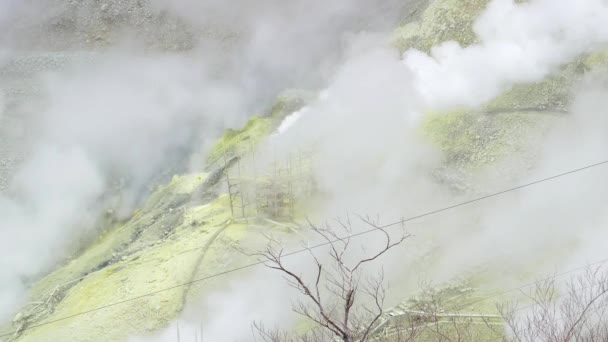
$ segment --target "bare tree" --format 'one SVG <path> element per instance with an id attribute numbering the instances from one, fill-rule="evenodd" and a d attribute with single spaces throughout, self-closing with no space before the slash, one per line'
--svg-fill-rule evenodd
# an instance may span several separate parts
<path id="1" fill-rule="evenodd" d="M 523 293 L 532 301 L 531 305 L 520 307 L 510 304 L 499 307 L 501 314 L 504 318 L 509 331 L 506 341 L 530 342 L 535 341 L 557 342 L 580 341 L 608 341 L 608 318 L 607 314 L 608 306 L 608 273 L 598 268 L 586 270 L 583 274 L 572 279 L 561 290 L 556 284 L 555 278 L 546 279 L 537 283 L 529 293 Z"/>
<path id="2" fill-rule="evenodd" d="M 401 243 L 409 237 L 403 229 L 397 238 L 390 235 L 387 230 L 368 218 L 358 217 L 364 224 L 382 237 L 382 245 L 374 252 L 368 252 L 363 248 L 363 256 L 353 257 L 353 227 L 349 218 L 344 221 L 338 219 L 335 227 L 326 224 L 321 227 L 308 221 L 308 225 L 314 234 L 320 237 L 329 250 L 328 258 L 319 258 L 309 247 L 307 250 L 314 265 L 314 275 L 309 279 L 285 264 L 286 254 L 282 245 L 278 240 L 268 237 L 269 243 L 264 251 L 256 254 L 268 268 L 278 271 L 284 275 L 290 286 L 298 290 L 303 297 L 294 307 L 295 312 L 315 322 L 322 330 L 303 337 L 297 341 L 312 341 L 327 340 L 327 338 L 319 339 L 323 333 L 345 342 L 359 341 L 364 342 L 370 340 L 373 329 L 378 323 L 383 314 L 386 289 L 383 270 L 373 277 L 365 276 L 364 268 Z M 265 341 L 284 341 L 289 340 L 279 332 L 265 329 L 259 324 L 255 325 L 259 336 Z"/>
<path id="3" fill-rule="evenodd" d="M 294 335 L 274 329 L 267 329 L 260 323 L 253 324 L 254 332 L 265 342 L 312 342 L 338 340 L 347 342 L 384 341 L 480 341 L 531 342 L 608 341 L 608 273 L 600 268 L 587 269 L 584 273 L 559 286 L 554 277 L 537 282 L 530 292 L 524 293 L 530 302 L 525 306 L 514 304 L 499 305 L 499 315 L 493 315 L 462 311 L 467 307 L 446 307 L 443 296 L 433 291 L 423 294 L 423 299 L 401 310 L 397 314 L 383 310 L 386 288 L 382 271 L 375 277 L 365 277 L 362 269 L 375 261 L 409 237 L 405 232 L 395 239 L 385 229 L 368 218 L 360 217 L 361 221 L 383 237 L 383 245 L 373 251 L 355 259 L 348 251 L 353 249 L 353 232 L 350 220 L 342 221 L 338 220 L 336 225 L 317 226 L 309 222 L 309 228 L 323 240 L 329 251 L 328 258 L 321 258 L 309 248 L 306 248 L 313 262 L 314 268 L 312 275 L 305 276 L 285 264 L 285 257 L 289 255 L 278 240 L 269 237 L 269 243 L 264 251 L 257 254 L 268 268 L 276 270 L 283 274 L 290 285 L 301 293 L 302 298 L 294 307 L 295 312 L 313 321 L 319 327 L 303 335 Z"/>

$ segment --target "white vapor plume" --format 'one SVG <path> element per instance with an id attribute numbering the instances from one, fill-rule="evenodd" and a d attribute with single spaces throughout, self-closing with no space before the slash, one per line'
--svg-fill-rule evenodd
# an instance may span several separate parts
<path id="1" fill-rule="evenodd" d="M 602 199 L 608 195 L 608 188 L 601 180 L 606 171 L 606 166 L 599 166 L 502 196 L 480 205 L 480 212 L 474 215 L 477 221 L 473 224 L 451 219 L 454 224 L 453 233 L 438 235 L 442 248 L 442 259 L 434 272 L 450 277 L 464 270 L 479 266 L 498 265 L 498 273 L 508 270 L 516 278 L 521 273 L 530 271 L 548 274 L 580 267 L 606 258 L 605 248 L 599 243 L 605 235 L 606 217 L 606 204 Z M 534 168 L 520 183 L 527 183 L 606 160 L 608 116 L 606 109 L 606 74 L 599 79 L 588 80 L 577 92 L 569 116 L 561 119 L 537 148 L 540 154 Z M 496 281 L 503 286 L 513 280 L 503 274 Z"/>
<path id="2" fill-rule="evenodd" d="M 330 217 L 346 212 L 385 213 L 397 209 L 393 216 L 415 211 L 413 201 L 406 201 L 411 196 L 437 196 L 425 174 L 439 159 L 439 153 L 418 139 L 416 132 L 416 123 L 418 102 L 409 82 L 410 74 L 401 64 L 393 50 L 374 47 L 370 50 L 362 49 L 340 68 L 327 90 L 327 98 L 311 105 L 285 133 L 271 140 L 274 150 L 280 153 L 282 148 L 289 150 L 296 146 L 319 146 L 319 151 L 316 176 L 322 191 L 334 196 L 341 209 L 333 208 L 328 213 Z M 388 209 L 392 200 L 408 203 L 407 207 Z"/>
<path id="3" fill-rule="evenodd" d="M 608 40 L 608 31 L 603 23 L 608 19 L 608 4 L 598 0 L 575 3 L 564 1 L 531 1 L 523 3 L 498 0 L 491 2 L 475 23 L 478 42 L 464 48 L 453 42 L 447 42 L 433 48 L 430 56 L 416 50 L 408 50 L 401 60 L 395 51 L 383 47 L 377 36 L 362 36 L 349 42 L 352 49 L 327 86 L 327 97 L 308 105 L 305 110 L 287 118 L 278 133 L 269 140 L 268 154 L 279 159 L 294 150 L 315 146 L 315 174 L 320 190 L 326 195 L 320 218 L 339 217 L 348 212 L 373 215 L 379 213 L 383 222 L 391 222 L 400 215 L 408 217 L 459 202 L 463 199 L 453 196 L 433 180 L 429 173 L 441 166 L 441 153 L 417 135 L 420 113 L 429 108 L 483 104 L 515 84 L 539 81 L 580 55 L 601 49 Z M 575 226 L 601 220 L 596 214 L 592 220 L 585 219 L 589 214 L 602 212 L 600 202 L 592 206 L 570 204 L 581 196 L 598 197 L 588 192 L 593 188 L 591 178 L 587 186 L 581 187 L 571 184 L 565 192 L 556 190 L 545 192 L 547 185 L 534 194 L 523 194 L 483 207 L 459 208 L 458 212 L 424 219 L 420 226 L 409 226 L 418 236 L 405 243 L 410 254 L 399 253 L 400 258 L 388 258 L 382 262 L 388 278 L 399 285 L 398 289 L 391 288 L 395 300 L 403 299 L 423 275 L 441 283 L 485 265 L 497 269 L 502 276 L 497 282 L 503 286 L 528 271 L 539 272 L 568 257 L 552 255 L 552 250 L 572 242 L 587 253 L 601 250 L 581 241 Z M 600 153 L 602 144 L 589 146 L 587 159 L 575 153 L 583 142 L 599 142 L 605 133 L 602 125 L 595 127 L 591 136 L 584 133 L 603 114 L 583 96 L 573 110 L 575 114 L 565 125 L 580 124 L 582 137 L 569 136 L 572 154 L 562 155 L 559 141 L 565 136 L 563 131 L 555 131 L 552 139 L 543 140 L 542 157 L 531 167 L 536 171 L 527 175 L 533 179 L 569 169 L 574 161 L 587 162 Z M 420 256 L 430 252 L 437 253 L 438 262 L 422 275 L 409 273 Z M 285 303 L 269 299 L 268 305 L 284 311 Z M 494 185 L 513 186 L 512 180 L 503 180 Z M 504 277 L 504 270 L 514 270 L 512 278 Z M 555 212 L 570 213 L 566 219 L 558 217 Z M 374 239 L 366 238 L 365 244 L 374 244 Z M 545 260 L 530 266 L 530 260 Z M 584 236 L 597 230 L 590 228 Z"/>
<path id="4" fill-rule="evenodd" d="M 448 41 L 432 48 L 430 54 L 410 49 L 403 56 L 386 45 L 385 35 L 360 31 L 384 32 L 398 21 L 401 1 L 326 1 L 258 2 L 238 1 L 229 5 L 224 1 L 154 0 L 154 9 L 178 16 L 201 33 L 214 28 L 237 37 L 226 42 L 200 36 L 190 51 L 179 54 L 133 52 L 137 48 L 114 45 L 91 64 L 39 77 L 44 89 L 25 119 L 33 136 L 31 151 L 11 181 L 8 191 L 0 196 L 0 322 L 8 319 L 25 300 L 28 284 L 71 254 L 81 240 L 94 236 L 99 217 L 106 208 L 104 197 L 117 178 L 127 180 L 116 213 L 125 217 L 148 192 L 147 187 L 158 174 L 174 166 L 183 169 L 191 154 L 200 150 L 226 128 L 239 126 L 246 118 L 274 98 L 279 90 L 293 86 L 327 89 L 319 99 L 287 118 L 263 148 L 259 160 L 282 157 L 299 148 L 316 147 L 314 175 L 323 196 L 317 218 L 340 217 L 347 213 L 380 215 L 382 223 L 436 209 L 459 200 L 434 179 L 431 173 L 442 166 L 442 153 L 420 136 L 419 125 L 422 113 L 429 108 L 481 105 L 515 84 L 539 81 L 582 54 L 598 50 L 608 43 L 608 2 L 601 0 L 533 0 L 517 4 L 511 0 L 492 0 L 475 23 L 476 43 L 466 47 Z M 592 238 L 606 221 L 602 199 L 608 191 L 590 178 L 562 184 L 561 188 L 508 197 L 483 210 L 473 209 L 423 222 L 430 227 L 406 245 L 411 248 L 408 260 L 382 259 L 389 280 L 409 279 L 398 284 L 405 290 L 419 279 L 407 273 L 414 256 L 426 252 L 423 239 L 431 235 L 441 259 L 428 273 L 443 281 L 487 262 L 521 268 L 528 260 L 547 256 L 551 250 L 571 242 L 593 257 L 603 249 Z M 261 271 L 211 295 L 184 317 L 186 330 L 198 327 L 196 315 L 203 311 L 205 331 L 210 341 L 249 340 L 251 319 L 271 320 L 289 326 L 294 320 L 283 316 L 293 295 L 285 284 Z M 584 165 L 603 153 L 606 146 L 606 87 L 595 83 L 582 88 L 570 116 L 545 141 L 531 177 Z M 0 2 L 0 28 L 10 26 L 14 16 L 25 11 L 38 14 L 42 9 L 29 2 L 18 9 L 17 1 Z M 174 324 L 159 336 L 145 338 L 154 341 L 175 340 Z M 573 251 L 572 264 L 581 260 L 581 255 Z M 577 134 L 570 135 L 564 128 L 577 127 Z M 1 41 L 18 41 L 17 36 L 2 37 Z M 377 241 L 371 237 L 363 242 L 373 247 Z M 2 121 L 2 100 L 0 96 L 0 125 Z M 579 200 L 590 197 L 590 204 Z"/>
<path id="5" fill-rule="evenodd" d="M 279 5 L 271 3 L 250 5 L 243 0 L 239 6 L 216 1 L 154 1 L 155 8 L 148 8 L 139 1 L 90 1 L 68 2 L 52 0 L 40 1 L 0 1 L 0 41 L 3 45 L 1 70 L 0 87 L 19 87 L 30 81 L 41 86 L 27 104 L 7 114 L 27 128 L 23 143 L 28 148 L 6 191 L 0 195 L 1 264 L 0 281 L 0 321 L 6 321 L 23 302 L 29 285 L 80 247 L 80 242 L 95 236 L 98 219 L 110 204 L 119 217 L 129 215 L 134 206 L 148 194 L 148 186 L 162 171 L 183 170 L 191 154 L 202 150 L 228 127 L 235 128 L 277 96 L 278 91 L 295 84 L 308 85 L 321 83 L 340 57 L 340 42 L 349 34 L 363 29 L 389 25 L 395 22 L 401 1 L 391 0 L 366 5 L 340 1 L 331 6 L 320 1 L 315 4 L 315 20 L 302 20 L 301 11 L 313 9 L 308 1 Z M 81 65 L 47 73 L 47 66 L 32 65 L 35 70 L 26 70 L 27 78 L 12 69 L 37 60 L 38 50 L 75 50 L 93 48 L 90 59 Z M 142 53 L 143 41 L 154 25 L 160 25 L 160 33 L 152 38 L 170 45 L 182 40 L 192 45 L 189 50 L 171 54 L 151 49 Z M 119 202 L 106 203 L 106 196 L 116 183 L 122 184 Z M 173 35 L 173 28 L 189 24 L 192 30 Z M 175 15 L 187 22 L 165 21 L 169 15 Z"/>
<path id="6" fill-rule="evenodd" d="M 30 277 L 34 277 L 65 256 L 63 250 L 71 244 L 71 238 L 85 233 L 79 228 L 90 226 L 93 220 L 86 222 L 89 208 L 103 189 L 103 179 L 96 167 L 83 151 L 76 148 L 66 150 L 47 147 L 40 150 L 24 165 L 22 171 L 14 182 L 15 190 L 19 192 L 20 199 L 12 199 L 0 195 L 0 215 L 2 219 L 0 226 L 3 236 L 0 243 L 2 258 L 0 270 L 0 298 L 2 305 L 0 319 L 6 320 L 8 315 L 24 299 L 25 281 Z M 66 236 L 67 231 L 71 236 Z"/>
<path id="7" fill-rule="evenodd" d="M 457 42 L 446 42 L 432 48 L 431 55 L 415 50 L 407 51 L 404 55 L 404 63 L 412 70 L 417 88 L 428 105 L 436 107 L 458 105 L 476 106 L 494 97 L 514 84 L 540 81 L 559 66 L 582 54 L 596 50 L 606 45 L 608 41 L 608 28 L 605 24 L 608 13 L 608 3 L 602 0 L 588 0 L 575 3 L 567 0 L 536 0 L 517 4 L 511 0 L 493 0 L 475 22 L 474 29 L 478 43 L 463 48 Z"/>
<path id="8" fill-rule="evenodd" d="M 252 322 L 262 322 L 267 327 L 287 326 L 296 319 L 295 314 L 289 311 L 290 307 L 289 302 L 298 292 L 294 289 L 285 289 L 280 277 L 271 270 L 261 268 L 256 270 L 256 275 L 240 275 L 238 279 L 233 279 L 219 290 L 207 296 L 200 302 L 191 303 L 182 316 L 180 320 L 174 322 L 158 334 L 153 336 L 133 338 L 128 341 L 133 342 L 141 342 L 146 341 L 153 342 L 174 341 L 179 326 L 181 340 L 187 342 L 194 342 L 198 334 L 198 341 L 250 341 L 252 337 Z M 282 307 L 274 304 L 278 302 L 282 302 Z"/>
<path id="9" fill-rule="evenodd" d="M 77 69 L 47 79 L 46 98 L 39 113 L 31 113 L 27 122 L 36 135 L 31 154 L 23 163 L 13 178 L 7 193 L 0 195 L 0 230 L 3 235 L 0 245 L 3 257 L 1 297 L 10 299 L 12 303 L 2 302 L 1 319 L 6 319 L 25 290 L 26 283 L 63 259 L 83 240 L 95 234 L 95 222 L 108 204 L 118 216 L 127 216 L 148 191 L 147 187 L 158 173 L 169 166 L 182 164 L 196 144 L 213 137 L 224 128 L 234 126 L 243 120 L 243 112 L 239 100 L 241 93 L 232 86 L 218 82 L 210 83 L 204 68 L 187 57 L 156 56 L 152 57 L 122 56 L 103 56 L 94 68 Z M 117 179 L 125 179 L 119 202 L 103 203 L 103 196 Z"/>
<path id="10" fill-rule="evenodd" d="M 440 166 L 440 153 L 419 138 L 417 128 L 420 112 L 428 108 L 481 105 L 516 84 L 540 81 L 565 64 L 584 54 L 601 50 L 608 41 L 608 31 L 603 23 L 608 19 L 608 4 L 602 1 L 589 1 L 574 4 L 567 1 L 533 1 L 522 3 L 497 0 L 491 2 L 474 25 L 479 42 L 465 48 L 452 41 L 433 48 L 430 56 L 416 50 L 406 51 L 401 62 L 388 51 L 371 47 L 355 54 L 335 75 L 328 89 L 329 97 L 308 106 L 308 110 L 287 131 L 271 140 L 274 152 L 313 144 L 318 150 L 316 175 L 322 189 L 330 198 L 323 214 L 327 217 L 337 217 L 347 212 L 380 214 L 383 221 L 392 222 L 397 214 L 407 217 L 463 201 L 445 192 L 430 177 L 430 172 Z M 427 276 L 436 281 L 444 281 L 482 266 L 519 270 L 512 273 L 514 278 L 527 271 L 539 272 L 572 256 L 554 254 L 558 246 L 571 245 L 575 256 L 596 254 L 600 249 L 582 241 L 578 234 L 584 228 L 585 236 L 594 234 L 602 221 L 603 205 L 597 199 L 604 191 L 592 185 L 598 179 L 590 176 L 587 184 L 577 177 L 564 187 L 551 184 L 529 194 L 518 194 L 488 207 L 459 208 L 458 213 L 438 215 L 424 220 L 425 231 L 419 231 L 420 238 L 413 239 L 411 249 L 425 249 L 425 237 L 432 240 L 431 246 L 440 253 L 438 265 L 429 268 Z M 541 157 L 532 165 L 522 165 L 535 170 L 514 181 L 533 180 L 601 160 L 605 130 L 603 105 L 584 94 L 603 92 L 586 88 L 586 93 L 579 94 L 572 110 L 572 116 L 562 124 L 570 130 L 576 125 L 581 135 L 570 135 L 559 128 L 539 146 L 529 146 L 530 151 L 540 149 Z M 407 270 L 407 262 L 400 262 L 395 267 L 383 265 L 393 277 L 400 278 Z M 504 179 L 489 185 L 507 187 L 520 184 Z M 586 197 L 593 198 L 593 205 L 571 203 Z M 417 282 L 410 274 L 401 286 L 407 290 L 408 282 Z M 510 279 L 504 277 L 499 280 L 504 286 Z M 530 259 L 541 261 L 530 267 Z M 487 186 L 484 180 L 471 179 Z"/>
<path id="11" fill-rule="evenodd" d="M 229 71 L 240 75 L 244 87 L 260 96 L 273 95 L 288 88 L 296 87 L 304 89 L 321 87 L 326 83 L 342 60 L 348 37 L 360 32 L 392 29 L 409 6 L 410 1 L 386 0 L 371 2 L 364 0 L 336 0 L 329 3 L 322 0 L 297 0 L 286 2 L 271 0 L 264 0 L 253 3 L 246 0 L 232 1 L 228 6 L 225 1 L 215 0 L 177 0 L 173 1 L 153 0 L 157 8 L 166 10 L 179 16 L 195 27 L 205 31 L 229 33 L 230 52 L 216 62 Z M 203 54 L 221 49 L 213 42 L 201 38 L 199 48 Z M 264 86 L 260 87 L 261 79 Z"/>

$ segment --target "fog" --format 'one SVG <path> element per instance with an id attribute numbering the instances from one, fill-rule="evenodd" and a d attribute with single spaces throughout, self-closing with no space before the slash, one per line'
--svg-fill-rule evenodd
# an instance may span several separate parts
<path id="1" fill-rule="evenodd" d="M 265 1 L 254 6 L 245 1 L 154 1 L 146 11 L 167 13 L 187 29 L 174 34 L 191 46 L 183 51 L 144 50 L 147 31 L 126 18 L 108 44 L 97 49 L 93 60 L 33 76 L 42 89 L 29 106 L 16 109 L 30 132 L 25 138 L 28 151 L 0 199 L 0 320 L 9 319 L 24 301 L 29 283 L 70 255 L 80 242 L 95 237 L 100 216 L 110 208 L 125 217 L 149 192 L 148 187 L 163 174 L 202 168 L 200 156 L 224 129 L 238 127 L 251 115 L 268 108 L 281 90 L 293 87 L 312 89 L 323 94 L 290 120 L 262 146 L 260 160 L 282 157 L 295 150 L 315 146 L 314 176 L 324 197 L 313 219 L 323 221 L 348 214 L 379 215 L 383 223 L 437 209 L 471 198 L 472 194 L 455 194 L 433 180 L 432 172 L 443 165 L 442 152 L 422 136 L 420 120 L 427 110 L 460 106 L 478 107 L 515 84 L 539 81 L 585 53 L 601 49 L 608 41 L 608 5 L 599 0 L 576 3 L 564 0 L 538 0 L 517 4 L 507 0 L 492 0 L 473 26 L 479 42 L 465 48 L 449 41 L 433 48 L 430 54 L 411 49 L 400 56 L 386 38 L 407 10 L 407 3 L 389 0 L 373 4 L 362 1 L 296 1 L 285 3 Z M 392 305 L 414 289 L 422 276 L 441 283 L 477 268 L 496 270 L 496 275 L 512 272 L 495 282 L 516 285 L 520 272 L 542 273 L 584 264 L 602 256 L 605 187 L 601 183 L 601 167 L 405 226 L 414 236 L 405 246 L 381 261 L 391 283 L 400 285 L 390 300 Z M 515 179 L 471 179 L 487 193 L 602 161 L 606 144 L 605 75 L 594 75 L 575 87 L 571 111 L 532 147 L 540 156 Z M 203 330 L 210 340 L 249 340 L 252 319 L 289 327 L 294 324 L 286 304 L 294 297 L 280 277 L 257 271 L 243 276 L 245 280 L 188 307 L 179 326 L 191 331 L 199 328 L 198 316 L 206 318 Z M 9 2 L 0 3 L 0 26 L 15 28 L 1 37 L 6 46 L 2 54 L 9 59 L 40 43 L 26 40 L 36 31 L 28 19 L 55 20 L 61 11 L 44 12 L 42 4 Z M 439 258 L 423 275 L 407 272 L 421 257 L 438 250 Z M 100 9 L 96 3 L 85 1 L 76 13 L 86 19 Z M 163 333 L 145 340 L 174 341 L 176 322 Z M 65 33 L 67 38 L 49 44 L 81 46 L 80 38 Z M 194 40 L 189 32 L 209 32 L 209 27 L 227 34 L 223 39 L 212 32 Z M 122 195 L 108 202 L 103 199 L 120 182 Z M 76 20 L 75 27 L 89 30 L 94 24 Z M 381 242 L 375 238 L 364 239 L 368 249 Z M 104 11 L 118 10 L 119 2 L 110 1 Z M 298 259 L 293 263 L 305 269 L 309 261 Z M 561 246 L 569 246 L 570 252 L 562 253 Z"/>
<path id="2" fill-rule="evenodd" d="M 4 89 L 9 91 L 27 81 L 36 86 L 36 93 L 24 103 L 12 101 L 10 113 L 4 115 L 19 123 L 18 127 L 6 126 L 10 136 L 16 135 L 24 156 L 10 177 L 7 190 L 0 197 L 2 260 L 0 319 L 7 320 L 23 302 L 29 283 L 72 254 L 82 241 L 95 237 L 100 216 L 109 209 L 119 217 L 126 217 L 148 193 L 149 186 L 163 174 L 202 168 L 200 154 L 228 127 L 237 128 L 251 115 L 268 108 L 280 91 L 296 84 L 300 87 L 319 85 L 341 57 L 340 42 L 350 34 L 363 28 L 388 27 L 397 20 L 398 1 L 385 1 L 381 7 L 374 5 L 374 16 L 369 15 L 370 6 L 342 1 L 331 6 L 303 1 L 279 5 L 271 3 L 252 7 L 245 2 L 228 6 L 219 2 L 180 2 L 156 1 L 145 7 L 134 1 L 97 3 L 92 1 L 73 3 L 50 1 L 2 2 L 0 10 Z M 152 40 L 162 43 L 184 42 L 186 50 L 166 52 L 154 44 L 150 50 L 145 45 Z M 65 60 L 65 53 L 52 51 L 93 50 L 82 60 Z M 303 8 L 318 14 L 313 22 L 301 18 Z M 199 40 L 191 38 L 190 31 L 202 33 Z M 155 24 L 168 31 L 150 30 Z M 113 192 L 118 185 L 121 189 L 117 198 Z M 282 30 L 288 23 L 291 30 Z"/>
<path id="3" fill-rule="evenodd" d="M 363 35 L 351 40 L 348 58 L 338 69 L 325 90 L 327 95 L 287 120 L 288 124 L 267 143 L 272 158 L 280 158 L 307 146 L 316 146 L 316 177 L 322 192 L 328 195 L 318 219 L 326 220 L 352 213 L 378 215 L 387 223 L 403 217 L 413 216 L 471 199 L 474 194 L 459 196 L 450 193 L 436 184 L 431 177 L 431 171 L 441 166 L 441 153 L 421 137 L 419 128 L 420 118 L 425 111 L 438 108 L 481 105 L 517 83 L 540 81 L 577 57 L 604 47 L 608 38 L 598 18 L 608 18 L 607 5 L 597 0 L 578 5 L 570 12 L 571 2 L 540 1 L 515 5 L 508 1 L 493 1 L 474 24 L 479 43 L 463 48 L 453 41 L 433 48 L 431 56 L 415 50 L 406 51 L 402 60 L 394 50 L 387 48 L 382 36 Z M 605 190 L 598 183 L 602 168 L 597 168 L 473 205 L 456 209 L 407 225 L 406 229 L 415 235 L 400 252 L 380 263 L 389 276 L 389 282 L 399 287 L 392 290 L 406 296 L 416 289 L 420 279 L 429 279 L 435 283 L 448 282 L 476 271 L 485 272 L 495 279 L 486 284 L 487 288 L 521 285 L 522 275 L 531 273 L 542 276 L 602 259 L 603 250 L 594 239 L 602 228 Z M 546 136 L 541 135 L 528 146 L 529 152 L 538 156 L 531 165 L 524 163 L 515 156 L 472 181 L 485 195 L 605 160 L 605 106 L 600 100 L 606 89 L 601 81 L 606 75 L 595 75 L 572 90 L 574 98 L 569 115 L 558 120 Z M 421 273 L 410 273 L 417 261 L 429 254 L 438 260 Z M 487 179 L 488 174 L 501 174 L 499 167 L 517 171 L 512 177 Z M 369 235 L 360 242 L 371 248 L 376 239 Z M 277 310 L 290 310 L 279 300 Z"/>
<path id="4" fill-rule="evenodd" d="M 475 22 L 474 31 L 479 42 L 464 48 L 453 42 L 446 42 L 432 48 L 431 56 L 413 49 L 405 53 L 404 62 L 415 75 L 415 82 L 421 95 L 430 106 L 477 105 L 489 100 L 514 84 L 539 81 L 557 68 L 586 52 L 590 52 L 606 46 L 608 31 L 605 26 L 601 24 L 608 15 L 608 6 L 602 0 L 592 0 L 573 6 L 571 1 L 537 0 L 518 4 L 509 0 L 494 0 L 489 3 L 486 9 Z"/>

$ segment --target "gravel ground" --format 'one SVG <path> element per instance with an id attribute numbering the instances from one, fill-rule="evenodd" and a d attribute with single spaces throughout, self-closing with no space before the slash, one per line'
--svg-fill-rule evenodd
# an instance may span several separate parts
<path id="1" fill-rule="evenodd" d="M 5 191 L 10 177 L 13 173 L 19 162 L 23 160 L 24 154 L 22 149 L 25 144 L 23 132 L 20 122 L 17 118 L 4 115 L 0 119 L 0 192 Z"/>
<path id="2" fill-rule="evenodd" d="M 36 79 L 36 75 L 45 72 L 61 69 L 78 62 L 85 62 L 91 59 L 93 55 L 88 53 L 32 53 L 14 55 L 0 63 L 0 91 L 2 102 L 0 109 L 0 191 L 5 191 L 9 180 L 27 152 L 29 139 L 27 111 L 19 110 L 39 94 L 39 85 Z"/>
<path id="3" fill-rule="evenodd" d="M 193 47 L 193 29 L 179 20 L 151 6 L 148 0 L 50 0 L 44 3 L 38 3 L 35 10 L 26 6 L 17 7 L 15 15 L 4 22 L 0 22 L 0 42 L 16 49 L 25 50 L 34 49 L 51 51 L 64 50 L 77 50 L 101 48 L 114 42 L 124 35 L 124 28 L 128 28 L 131 33 L 149 47 L 165 49 L 181 50 Z"/>

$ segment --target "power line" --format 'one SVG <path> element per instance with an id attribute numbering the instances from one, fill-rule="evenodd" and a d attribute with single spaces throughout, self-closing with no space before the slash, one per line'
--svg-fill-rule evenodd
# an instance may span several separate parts
<path id="1" fill-rule="evenodd" d="M 424 213 L 371 229 L 367 230 L 347 236 L 341 239 L 356 237 L 375 232 L 379 229 L 384 229 L 401 224 L 461 207 L 505 194 L 550 181 L 559 178 L 608 164 L 608 160 L 600 162 L 541 179 L 480 197 L 453 205 Z M 214 278 L 246 269 L 264 264 L 261 260 L 253 263 L 214 274 L 170 287 L 151 292 L 141 295 L 74 314 L 23 328 L 21 331 L 25 331 L 44 326 L 76 317 L 123 304 L 132 301 L 197 283 Z M 283 258 L 306 252 L 310 250 L 330 245 L 330 244 L 342 240 L 336 239 L 306 248 L 283 254 Z M 592 265 L 608 261 L 607 259 L 595 263 L 576 268 L 575 270 L 567 271 L 559 275 L 571 273 L 582 268 Z M 521 288 L 515 288 L 499 294 L 500 295 L 518 290 Z M 0 336 L 5 337 L 12 335 L 12 333 L 8 333 Z M 524 285 L 524 287 L 538 283 L 538 281 L 533 283 Z"/>
<path id="2" fill-rule="evenodd" d="M 566 172 L 549 177 L 523 184 L 519 186 L 490 194 L 454 205 L 429 212 L 403 220 L 402 220 L 381 226 L 378 228 L 386 228 L 424 217 L 467 205 L 487 199 L 498 196 L 542 183 L 546 182 L 569 175 L 607 164 L 608 164 L 608 160 L 600 162 Z"/>

